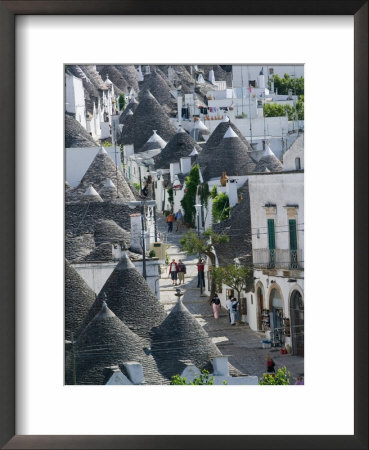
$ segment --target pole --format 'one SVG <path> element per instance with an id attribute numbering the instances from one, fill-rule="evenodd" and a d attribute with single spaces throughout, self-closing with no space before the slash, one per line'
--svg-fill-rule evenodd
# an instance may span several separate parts
<path id="1" fill-rule="evenodd" d="M 253 142 L 252 139 L 252 127 L 251 110 L 251 93 L 249 88 L 249 109 L 250 125 L 250 131 L 251 143 Z"/>
<path id="2" fill-rule="evenodd" d="M 198 273 L 200 284 L 200 296 L 202 296 L 203 292 L 203 276 L 200 270 L 201 253 L 199 253 L 199 275 Z M 200 213 L 198 210 L 197 215 L 197 224 L 198 238 L 200 238 Z"/>
<path id="3" fill-rule="evenodd" d="M 145 280 L 146 280 L 146 259 L 145 236 L 145 232 L 144 213 L 144 205 L 142 202 L 141 207 L 141 217 L 142 237 L 142 257 L 143 265 L 142 274 Z"/>
<path id="4" fill-rule="evenodd" d="M 154 222 L 154 241 L 157 242 L 157 224 L 156 207 L 156 203 L 154 207 L 153 206 Z M 152 186 L 153 200 L 157 201 L 156 200 L 155 187 L 155 183 L 152 178 Z"/>

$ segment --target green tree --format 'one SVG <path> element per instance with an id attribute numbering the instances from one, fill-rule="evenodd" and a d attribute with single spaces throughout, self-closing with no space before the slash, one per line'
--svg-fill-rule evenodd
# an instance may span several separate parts
<path id="1" fill-rule="evenodd" d="M 182 377 L 179 375 L 175 375 L 171 377 L 171 385 L 214 385 L 214 377 L 209 375 L 211 374 L 205 369 L 203 370 L 202 370 L 201 374 L 194 378 L 192 382 L 187 382 L 187 378 L 186 377 Z"/>
<path id="2" fill-rule="evenodd" d="M 119 106 L 119 110 L 122 111 L 125 109 L 126 103 L 126 98 L 124 94 L 120 94 L 119 97 L 118 102 Z"/>
<path id="3" fill-rule="evenodd" d="M 262 378 L 259 378 L 258 384 L 261 385 L 289 385 L 290 383 L 290 372 L 286 370 L 288 369 L 285 367 L 281 367 L 283 368 L 278 369 L 276 373 L 264 373 Z"/>
<path id="4" fill-rule="evenodd" d="M 218 186 L 214 185 L 210 193 L 211 198 L 214 199 L 216 198 L 218 194 L 217 187 Z"/>
<path id="5" fill-rule="evenodd" d="M 296 110 L 298 118 L 298 120 L 304 120 L 304 95 L 300 95 L 300 96 L 296 104 Z"/>
<path id="6" fill-rule="evenodd" d="M 184 215 L 184 222 L 194 228 L 195 222 L 196 211 L 195 207 L 197 190 L 200 183 L 199 165 L 194 165 L 191 169 L 185 181 L 185 187 L 186 191 L 182 200 L 181 201 L 181 206 L 183 207 Z"/>
<path id="7" fill-rule="evenodd" d="M 288 106 L 291 108 L 289 105 L 282 105 L 274 103 L 266 103 L 264 106 L 264 116 L 267 117 L 282 117 L 286 115 L 286 110 L 287 110 L 286 106 Z"/>
<path id="8" fill-rule="evenodd" d="M 283 78 L 276 74 L 271 77 L 271 79 L 274 83 L 274 89 L 277 90 L 278 94 L 283 95 L 288 95 L 288 90 L 292 90 L 292 93 L 299 96 L 304 94 L 304 77 L 296 78 L 291 78 L 289 74 L 284 74 Z"/>
<path id="9" fill-rule="evenodd" d="M 253 285 L 253 268 L 242 265 L 230 265 L 223 267 L 213 267 L 212 274 L 216 284 L 219 288 L 223 284 L 225 284 L 236 291 L 237 295 L 238 301 L 240 301 L 241 295 L 242 290 L 246 291 L 251 289 Z"/>
<path id="10" fill-rule="evenodd" d="M 220 193 L 220 194 L 216 196 L 213 200 L 212 208 L 212 212 L 214 220 L 217 222 L 227 219 L 229 216 L 231 208 L 229 204 L 229 199 L 228 195 L 224 193 Z"/>
<path id="11" fill-rule="evenodd" d="M 181 240 L 180 239 L 181 250 L 186 252 L 189 255 L 205 255 L 209 258 L 210 264 L 209 270 L 212 272 L 214 268 L 216 263 L 216 259 L 213 247 L 213 245 L 229 242 L 229 238 L 227 235 L 214 233 L 211 229 L 207 229 L 200 237 L 195 232 L 191 231 L 185 234 Z M 213 298 L 216 291 L 216 283 L 214 278 L 212 275 L 211 280 L 210 298 Z"/>

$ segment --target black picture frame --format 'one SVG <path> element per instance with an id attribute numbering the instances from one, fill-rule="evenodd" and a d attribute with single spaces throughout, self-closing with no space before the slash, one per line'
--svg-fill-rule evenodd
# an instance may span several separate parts
<path id="1" fill-rule="evenodd" d="M 264 0 L 217 2 L 188 0 L 184 2 L 132 0 L 32 1 L 0 1 L 0 97 L 6 108 L 0 108 L 1 162 L 0 167 L 0 245 L 2 256 L 0 260 L 0 375 L 0 445 L 7 449 L 95 449 L 99 448 L 122 449 L 196 449 L 242 449 L 368 449 L 368 443 L 368 289 L 368 51 L 368 0 Z M 354 391 L 355 411 L 353 436 L 252 436 L 248 435 L 228 436 L 70 436 L 15 436 L 15 294 L 16 290 L 15 267 L 15 106 L 15 16 L 21 14 L 140 14 L 208 14 L 210 9 L 216 15 L 234 14 L 241 15 L 354 15 L 355 69 L 354 109 L 355 119 L 354 139 L 355 191 L 354 259 L 355 267 L 354 281 L 355 309 Z M 337 375 L 344 373 L 343 364 Z M 343 271 L 352 269 L 343 265 Z"/>

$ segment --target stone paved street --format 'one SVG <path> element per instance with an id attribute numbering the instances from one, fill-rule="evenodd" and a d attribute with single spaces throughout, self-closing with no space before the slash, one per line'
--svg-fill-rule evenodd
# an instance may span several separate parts
<path id="1" fill-rule="evenodd" d="M 180 286 L 184 293 L 182 300 L 188 309 L 205 329 L 223 354 L 229 356 L 230 363 L 244 374 L 260 376 L 265 372 L 266 364 L 266 355 L 270 353 L 276 364 L 276 369 L 285 365 L 291 373 L 291 383 L 293 383 L 298 375 L 304 372 L 304 358 L 291 355 L 281 355 L 278 349 L 262 349 L 261 342 L 264 337 L 264 333 L 252 331 L 247 324 L 231 326 L 228 319 L 228 312 L 222 308 L 220 318 L 215 320 L 212 313 L 212 309 L 208 302 L 208 296 L 200 297 L 200 289 L 197 289 L 197 281 L 195 267 L 191 264 L 196 264 L 197 258 L 192 256 L 187 257 L 185 253 L 180 251 L 179 242 L 183 234 L 175 231 L 175 225 L 173 233 L 167 233 L 167 227 L 163 216 L 158 213 L 158 230 L 163 241 L 172 245 L 167 251 L 169 258 L 182 259 L 187 267 L 187 275 L 185 279 L 185 284 Z M 167 266 L 162 266 L 162 271 L 160 283 L 160 297 L 165 309 L 169 312 L 176 302 L 175 289 L 168 275 L 168 270 Z"/>

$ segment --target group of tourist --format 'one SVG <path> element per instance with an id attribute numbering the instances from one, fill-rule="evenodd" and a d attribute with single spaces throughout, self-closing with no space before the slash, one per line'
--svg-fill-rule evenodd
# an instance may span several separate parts
<path id="1" fill-rule="evenodd" d="M 182 231 L 181 230 L 183 226 L 183 220 L 184 218 L 181 209 L 180 209 L 174 214 L 172 210 L 167 217 L 167 222 L 168 230 L 167 228 L 168 233 L 173 231 L 173 224 L 176 223 L 176 232 Z"/>
<path id="2" fill-rule="evenodd" d="M 230 295 L 226 303 L 226 307 L 228 311 L 230 324 L 235 325 L 240 323 L 240 319 L 239 302 L 236 298 Z M 221 307 L 221 303 L 217 293 L 216 292 L 211 302 L 213 310 L 214 318 L 218 320 L 219 316 Z"/>
<path id="3" fill-rule="evenodd" d="M 186 267 L 182 260 L 180 258 L 177 263 L 175 259 L 172 259 L 171 263 L 169 265 L 168 273 L 172 281 L 172 285 L 177 285 L 177 281 L 180 286 L 181 283 L 184 284 L 184 280 L 186 272 Z"/>

